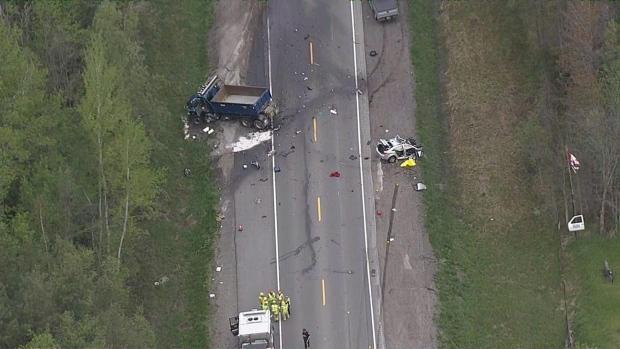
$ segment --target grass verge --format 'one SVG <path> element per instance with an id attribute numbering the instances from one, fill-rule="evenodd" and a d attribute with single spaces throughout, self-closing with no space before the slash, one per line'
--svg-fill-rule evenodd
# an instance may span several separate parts
<path id="1" fill-rule="evenodd" d="M 431 190 L 425 191 L 426 226 L 440 266 L 435 280 L 439 293 L 438 335 L 441 347 L 492 347 L 496 348 L 533 347 L 562 347 L 564 339 L 563 314 L 559 309 L 561 299 L 557 233 L 543 228 L 547 222 L 536 216 L 526 184 L 520 178 L 519 160 L 513 152 L 519 148 L 519 140 L 512 131 L 519 128 L 522 116 L 536 110 L 536 75 L 539 68 L 528 57 L 526 46 L 519 38 L 525 37 L 522 24 L 510 6 L 465 2 L 443 3 L 441 23 L 436 22 L 436 3 L 431 0 L 409 0 L 409 14 L 413 32 L 411 50 L 416 79 L 415 89 L 417 130 L 429 156 L 422 166 L 422 175 Z M 446 83 L 440 83 L 439 64 L 445 65 Z"/>
<path id="2" fill-rule="evenodd" d="M 144 120 L 147 131 L 154 143 L 153 161 L 156 167 L 165 167 L 166 182 L 162 187 L 157 209 L 162 214 L 146 228 L 150 235 L 138 237 L 133 242 L 133 255 L 127 262 L 136 282 L 133 288 L 157 334 L 157 347 L 205 348 L 209 346 L 208 330 L 209 310 L 208 290 L 209 270 L 213 256 L 213 245 L 218 229 L 215 219 L 215 208 L 219 194 L 210 181 L 209 165 L 206 160 L 208 150 L 205 144 L 183 139 L 182 128 L 183 106 L 188 96 L 203 83 L 209 69 L 206 48 L 209 29 L 213 19 L 213 3 L 196 0 L 187 0 L 181 4 L 172 0 L 152 0 L 139 6 L 140 30 L 146 65 L 156 84 L 152 85 L 154 98 L 152 114 L 147 112 Z M 153 286 L 154 282 L 165 276 L 167 280 L 158 286 Z M 183 168 L 191 169 L 190 176 L 184 177 Z"/>
<path id="3" fill-rule="evenodd" d="M 610 238 L 587 237 L 571 242 L 565 250 L 566 264 L 565 270 L 567 282 L 571 291 L 569 296 L 571 300 L 569 308 L 573 314 L 573 330 L 575 334 L 575 340 L 580 347 L 615 348 L 620 348 L 620 317 L 617 312 L 620 307 L 620 282 L 607 283 L 602 274 L 603 263 L 606 259 L 612 268 L 617 270 L 620 265 L 620 237 Z"/>

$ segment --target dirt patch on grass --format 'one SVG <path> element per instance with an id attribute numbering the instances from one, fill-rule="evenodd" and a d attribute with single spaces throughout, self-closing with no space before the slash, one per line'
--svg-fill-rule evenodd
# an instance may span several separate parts
<path id="1" fill-rule="evenodd" d="M 216 10 L 215 21 L 211 31 L 209 46 L 211 52 L 217 53 L 212 56 L 211 61 L 211 69 L 217 73 L 227 84 L 237 85 L 245 81 L 252 41 L 257 31 L 255 29 L 261 17 L 260 15 L 265 8 L 266 10 L 267 3 L 258 1 L 220 1 L 215 6 Z"/>

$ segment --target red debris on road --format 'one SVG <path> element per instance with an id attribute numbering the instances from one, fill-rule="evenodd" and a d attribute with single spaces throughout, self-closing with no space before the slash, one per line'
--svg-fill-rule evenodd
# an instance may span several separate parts
<path id="1" fill-rule="evenodd" d="M 336 178 L 340 177 L 340 173 L 336 171 L 337 172 L 332 172 L 330 175 L 330 177 L 336 177 Z"/>

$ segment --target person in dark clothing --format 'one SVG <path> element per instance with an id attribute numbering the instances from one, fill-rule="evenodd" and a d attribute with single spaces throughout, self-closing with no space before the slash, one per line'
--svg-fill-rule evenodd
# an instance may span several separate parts
<path id="1" fill-rule="evenodd" d="M 304 342 L 304 348 L 307 349 L 310 347 L 309 336 L 310 338 L 309 332 L 304 328 L 302 331 L 302 335 Z"/>

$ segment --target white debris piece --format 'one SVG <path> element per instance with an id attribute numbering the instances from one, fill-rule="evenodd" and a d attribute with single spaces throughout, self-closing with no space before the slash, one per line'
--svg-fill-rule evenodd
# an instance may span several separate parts
<path id="1" fill-rule="evenodd" d="M 211 129 L 206 133 L 210 135 L 211 134 L 214 132 L 214 129 Z"/>
<path id="2" fill-rule="evenodd" d="M 207 133 L 208 132 L 210 128 L 208 126 L 202 130 L 203 132 Z"/>
<path id="3" fill-rule="evenodd" d="M 417 183 L 416 186 L 415 190 L 418 191 L 424 190 L 428 188 L 423 184 L 421 183 Z"/>
<path id="4" fill-rule="evenodd" d="M 209 298 L 214 298 L 215 296 L 215 294 L 211 294 L 213 293 L 209 294 Z"/>
<path id="5" fill-rule="evenodd" d="M 221 268 L 223 267 L 219 266 L 217 267 L 216 268 L 216 272 L 219 272 L 223 269 Z"/>
<path id="6" fill-rule="evenodd" d="M 334 115 L 338 114 L 337 113 L 337 111 L 334 107 L 334 109 L 330 109 L 330 113 Z"/>
<path id="7" fill-rule="evenodd" d="M 244 151 L 252 148 L 258 145 L 271 139 L 271 132 L 267 131 L 268 132 L 254 132 L 250 133 L 247 137 L 243 136 L 236 142 L 232 144 L 227 146 L 228 149 L 232 149 L 234 153 Z"/>
<path id="8" fill-rule="evenodd" d="M 308 77 L 304 77 L 303 81 L 304 79 L 304 81 L 308 80 Z"/>

